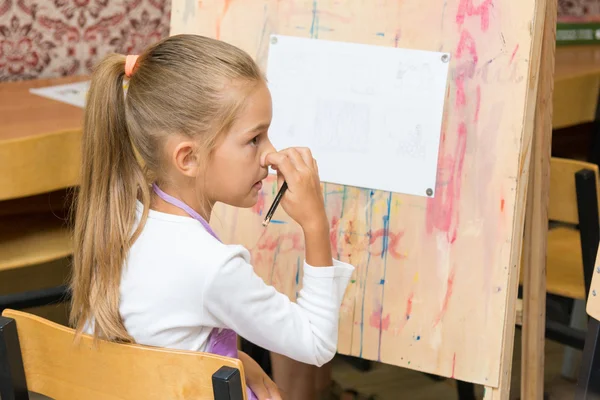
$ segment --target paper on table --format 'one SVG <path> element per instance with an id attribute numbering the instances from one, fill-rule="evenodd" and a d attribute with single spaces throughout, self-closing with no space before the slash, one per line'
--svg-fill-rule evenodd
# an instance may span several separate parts
<path id="1" fill-rule="evenodd" d="M 434 196 L 438 154 L 449 61 L 448 53 L 404 49 L 273 35 L 269 51 L 267 75 L 273 101 L 273 119 L 270 131 L 270 137 L 275 147 L 280 149 L 295 146 L 309 147 L 317 160 L 322 181 L 366 188 L 424 196 Z"/>
<path id="2" fill-rule="evenodd" d="M 90 81 L 82 81 L 82 82 L 38 88 L 29 89 L 31 93 L 69 104 L 83 108 L 85 107 L 86 100 L 90 85 Z M 127 91 L 128 81 L 123 82 L 123 88 L 125 92 Z"/>
<path id="3" fill-rule="evenodd" d="M 88 81 L 74 83 L 40 88 L 34 88 L 30 89 L 31 93 L 63 102 L 79 107 L 84 108 L 85 106 L 87 92 L 89 89 L 90 82 Z"/>

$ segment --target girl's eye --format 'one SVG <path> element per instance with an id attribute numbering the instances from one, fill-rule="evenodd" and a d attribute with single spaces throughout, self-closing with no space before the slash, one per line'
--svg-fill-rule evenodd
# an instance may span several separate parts
<path id="1" fill-rule="evenodd" d="M 258 144 L 259 140 L 259 135 L 258 135 L 254 137 L 250 142 L 251 145 L 256 146 Z"/>

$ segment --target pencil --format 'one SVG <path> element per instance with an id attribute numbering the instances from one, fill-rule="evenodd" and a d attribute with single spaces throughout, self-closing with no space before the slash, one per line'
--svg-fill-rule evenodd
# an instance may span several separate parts
<path id="1" fill-rule="evenodd" d="M 266 227 L 272 219 L 273 215 L 277 208 L 284 194 L 287 189 L 287 182 L 284 181 L 279 191 L 275 197 L 273 202 L 266 215 L 264 221 L 263 219 L 262 225 Z"/>

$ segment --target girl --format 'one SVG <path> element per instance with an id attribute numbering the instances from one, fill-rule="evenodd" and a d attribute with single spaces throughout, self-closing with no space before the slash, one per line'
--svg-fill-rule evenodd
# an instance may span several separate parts
<path id="1" fill-rule="evenodd" d="M 244 364 L 251 398 L 280 398 L 275 385 L 248 356 L 236 350 L 236 333 L 266 349 L 304 363 L 319 366 L 331 360 L 336 352 L 339 307 L 354 267 L 332 259 L 328 226 L 316 163 L 308 149 L 292 148 L 276 152 L 266 135 L 271 121 L 271 98 L 263 76 L 249 55 L 227 43 L 193 35 L 178 35 L 159 42 L 139 56 L 110 55 L 100 62 L 93 75 L 85 112 L 81 185 L 76 208 L 72 322 L 79 333 L 86 332 L 110 340 L 197 351 L 206 351 L 239 358 Z M 286 179 L 289 187 L 280 205 L 303 228 L 305 243 L 304 282 L 296 303 L 263 282 L 254 272 L 246 248 L 221 243 L 208 224 L 214 204 L 219 201 L 236 207 L 253 207 L 270 166 L 277 170 L 279 185 Z M 124 76 L 130 78 L 126 95 L 123 90 Z"/>

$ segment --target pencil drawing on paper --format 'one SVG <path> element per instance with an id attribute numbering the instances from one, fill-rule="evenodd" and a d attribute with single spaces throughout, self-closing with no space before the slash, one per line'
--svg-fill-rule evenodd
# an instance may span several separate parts
<path id="1" fill-rule="evenodd" d="M 439 144 L 448 70 L 448 64 L 441 61 L 442 53 L 388 48 L 277 35 L 276 45 L 270 45 L 267 72 L 267 77 L 275 106 L 270 133 L 275 148 L 309 146 L 319 163 L 320 177 L 325 182 L 427 197 L 427 189 L 436 187 Z M 411 171 L 411 174 L 398 174 L 394 171 Z"/>
<path id="2" fill-rule="evenodd" d="M 416 158 L 420 158 L 424 157 L 425 153 L 425 149 L 422 134 L 422 129 L 421 125 L 416 125 L 415 127 L 410 129 L 404 134 L 398 136 L 398 144 L 396 148 L 396 154 L 399 156 Z"/>
<path id="3" fill-rule="evenodd" d="M 369 150 L 369 105 L 348 101 L 332 99 L 319 99 L 317 104 L 313 135 L 314 137 L 313 141 L 315 148 L 322 149 L 333 152 L 367 153 Z"/>

